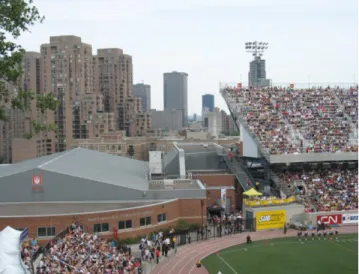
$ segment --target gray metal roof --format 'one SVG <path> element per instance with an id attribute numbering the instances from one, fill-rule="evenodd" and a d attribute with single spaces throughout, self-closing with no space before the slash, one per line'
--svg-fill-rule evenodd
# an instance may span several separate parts
<path id="1" fill-rule="evenodd" d="M 124 157 L 112 155 L 82 148 L 78 148 L 68 151 L 29 160 L 3 167 L 0 170 L 0 177 L 8 176 L 32 170 L 36 170 L 37 174 L 41 170 L 54 172 L 71 176 L 124 187 L 141 190 L 148 189 L 148 180 L 146 176 L 148 172 L 148 163 Z"/>
<path id="2" fill-rule="evenodd" d="M 137 207 L 146 206 L 163 202 L 164 201 L 158 200 L 159 201 L 137 202 L 116 202 L 108 203 L 110 202 L 67 203 L 24 203 L 4 204 L 0 204 L 0 217 L 11 216 L 41 216 L 52 215 L 75 214 L 92 213 L 108 211 L 112 211 L 124 209 L 128 209 Z"/>

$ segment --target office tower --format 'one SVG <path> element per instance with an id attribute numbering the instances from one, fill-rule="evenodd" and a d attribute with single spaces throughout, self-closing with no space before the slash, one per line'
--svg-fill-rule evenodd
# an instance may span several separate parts
<path id="1" fill-rule="evenodd" d="M 187 126 L 188 122 L 188 86 L 187 82 L 188 74 L 186 73 L 173 71 L 169 73 L 164 73 L 164 109 L 175 109 L 183 111 L 183 126 Z"/>
<path id="2" fill-rule="evenodd" d="M 152 86 L 141 83 L 140 83 L 133 85 L 134 96 L 140 98 L 141 98 L 142 110 L 142 112 L 149 112 L 151 109 L 151 87 Z"/>
<path id="3" fill-rule="evenodd" d="M 173 130 L 175 131 L 181 129 L 183 126 L 183 114 L 182 110 L 174 109 L 166 109 L 162 111 L 157 110 L 153 109 L 152 111 L 151 109 L 152 119 L 152 127 L 155 129 L 160 129 Z"/>
<path id="4" fill-rule="evenodd" d="M 54 113 L 54 120 L 57 127 L 55 135 L 55 152 L 63 151 L 70 147 L 74 139 L 81 138 L 87 135 L 88 122 L 81 117 L 87 110 L 80 110 L 79 107 L 82 97 L 86 94 L 94 94 L 93 75 L 92 45 L 82 43 L 81 38 L 76 36 L 56 36 L 50 38 L 50 43 L 41 45 L 41 58 L 40 62 L 41 74 L 41 93 L 53 93 L 60 103 L 58 110 Z M 90 108 L 87 112 L 92 112 Z"/>
<path id="5" fill-rule="evenodd" d="M 203 110 L 208 109 L 208 111 L 213 112 L 214 108 L 214 95 L 208 94 L 204 94 L 206 95 L 202 95 L 202 111 L 205 111 Z"/>
<path id="6" fill-rule="evenodd" d="M 250 62 L 250 70 L 248 76 L 248 80 L 249 86 L 256 87 L 264 87 L 269 85 L 268 81 L 266 78 L 265 60 L 261 59 L 261 57 L 257 56 L 254 60 Z"/>

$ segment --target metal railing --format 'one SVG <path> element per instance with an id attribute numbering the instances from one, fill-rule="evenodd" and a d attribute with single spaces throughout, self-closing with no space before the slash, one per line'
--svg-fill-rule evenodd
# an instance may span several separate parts
<path id="1" fill-rule="evenodd" d="M 52 239 L 44 246 L 39 248 L 33 255 L 32 257 L 32 261 L 35 262 L 37 258 L 38 258 L 40 254 L 45 254 L 50 250 L 52 242 L 57 241 L 57 240 L 65 237 L 68 233 L 71 226 L 68 226 L 62 231 L 58 234 Z"/>
<path id="2" fill-rule="evenodd" d="M 178 247 L 179 246 L 189 244 L 195 242 L 203 241 L 216 238 L 220 238 L 228 235 L 232 235 L 244 232 L 252 232 L 256 230 L 256 223 L 255 218 L 252 219 L 241 219 L 230 221 L 225 221 L 218 223 L 212 222 L 214 221 L 208 219 L 209 223 L 197 229 L 189 229 L 184 231 L 176 232 L 170 235 L 169 234 L 165 235 L 165 239 L 168 235 L 172 240 L 175 236 Z"/>

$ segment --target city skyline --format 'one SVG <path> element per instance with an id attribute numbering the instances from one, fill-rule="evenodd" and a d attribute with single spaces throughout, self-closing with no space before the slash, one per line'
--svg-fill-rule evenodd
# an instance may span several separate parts
<path id="1" fill-rule="evenodd" d="M 163 83 L 162 74 L 167 71 L 185 71 L 190 75 L 188 84 L 189 104 L 189 114 L 201 113 L 201 96 L 205 93 L 215 94 L 216 105 L 220 108 L 228 110 L 218 91 L 219 82 L 246 82 L 249 69 L 248 63 L 253 59 L 243 48 L 245 41 L 260 40 L 269 42 L 271 46 L 264 56 L 267 63 L 268 78 L 273 79 L 273 83 L 352 83 L 357 81 L 357 3 L 351 0 L 340 6 L 333 0 L 326 1 L 318 0 L 290 1 L 276 0 L 269 5 L 264 1 L 251 1 L 249 5 L 242 1 L 182 1 L 175 5 L 165 1 L 157 0 L 148 3 L 143 1 L 140 5 L 124 1 L 114 1 L 104 0 L 100 6 L 96 1 L 53 1 L 36 0 L 35 4 L 46 18 L 43 24 L 34 25 L 30 33 L 23 34 L 18 41 L 27 51 L 39 51 L 39 45 L 47 40 L 49 36 L 68 35 L 76 35 L 92 44 L 94 55 L 98 48 L 117 47 L 133 55 L 134 77 L 134 84 L 142 81 L 152 86 L 152 108 L 162 109 Z M 120 26 L 127 25 L 113 35 L 113 29 L 116 25 Z M 257 15 L 255 21 L 251 21 L 252 15 Z M 144 40 L 149 42 L 143 47 Z M 102 33 L 94 37 L 93 33 Z M 82 10 L 81 15 L 76 10 Z"/>

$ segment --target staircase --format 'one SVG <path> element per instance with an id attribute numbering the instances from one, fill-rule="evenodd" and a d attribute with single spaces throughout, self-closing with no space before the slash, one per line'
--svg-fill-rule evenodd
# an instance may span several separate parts
<path id="1" fill-rule="evenodd" d="M 254 181 L 252 177 L 244 171 L 240 165 L 240 163 L 236 161 L 235 157 L 234 157 L 232 162 L 230 161 L 229 161 L 228 157 L 224 157 L 224 159 L 227 165 L 230 170 L 236 177 L 243 189 L 243 191 L 247 191 L 249 189 L 253 187 Z M 252 183 L 249 188 L 248 184 L 249 180 Z"/>

